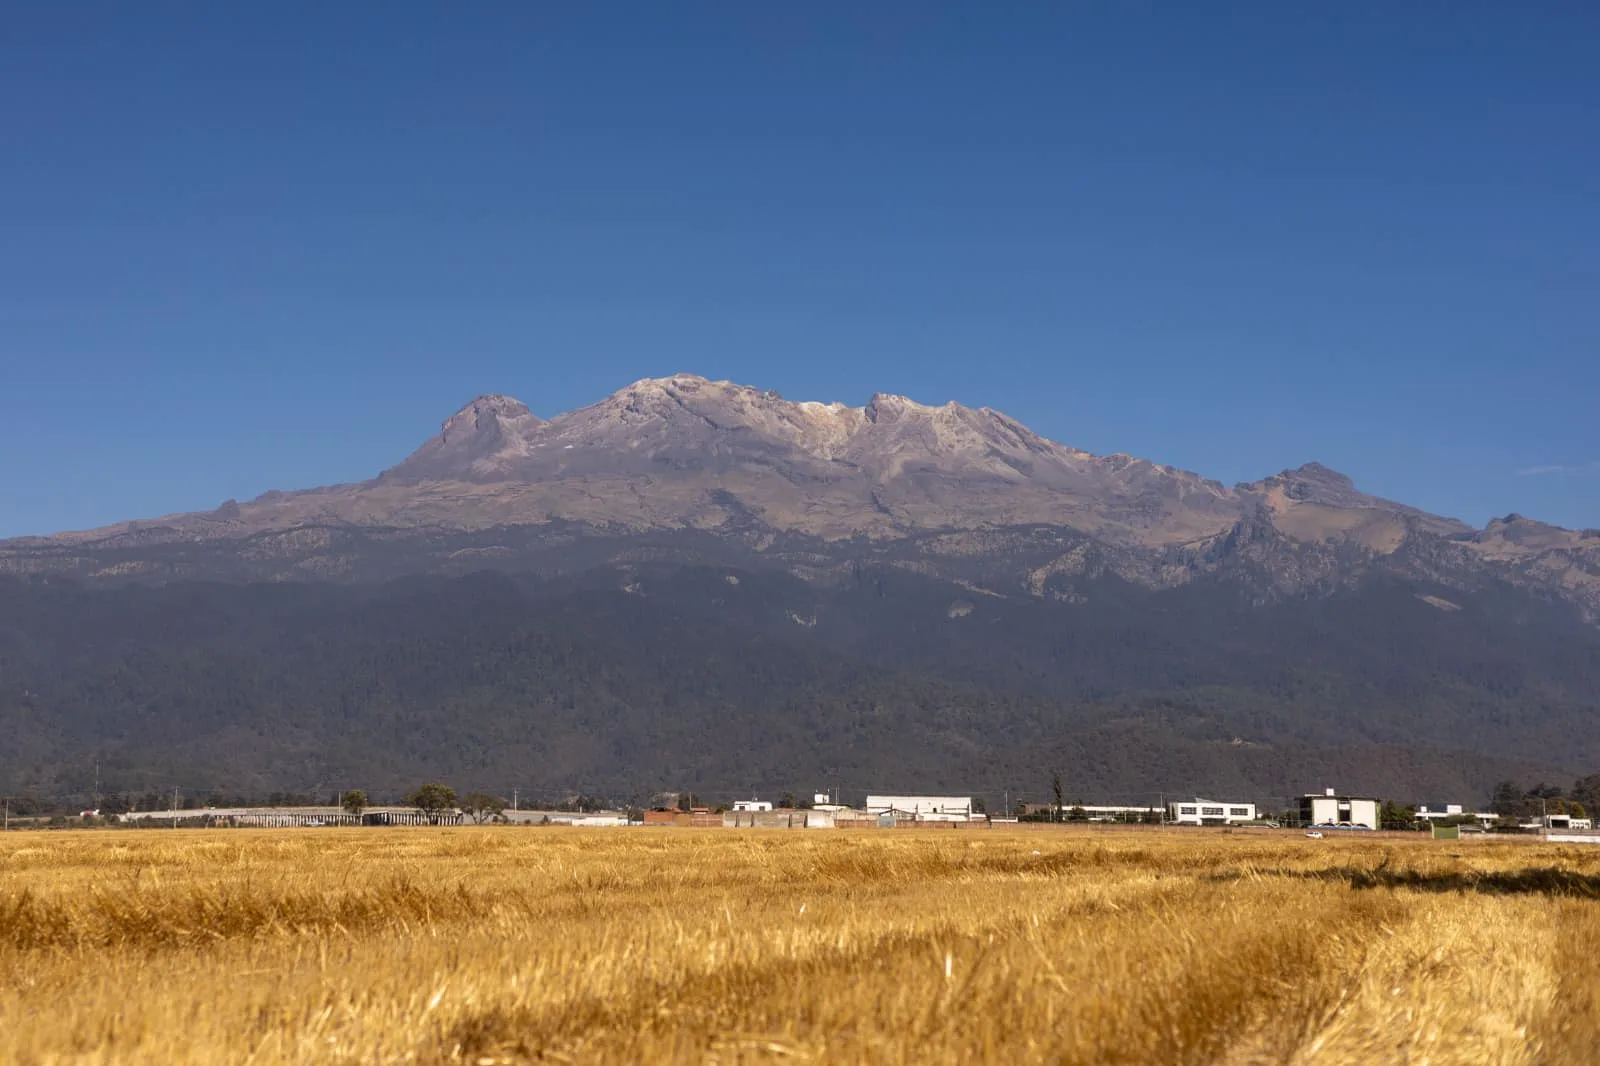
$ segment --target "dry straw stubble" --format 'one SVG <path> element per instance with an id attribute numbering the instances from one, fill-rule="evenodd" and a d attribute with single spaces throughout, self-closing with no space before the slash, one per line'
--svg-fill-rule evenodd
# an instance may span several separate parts
<path id="1" fill-rule="evenodd" d="M 925 832 L 837 833 L 492 828 L 15 834 L 0 839 L 0 1061 L 21 1063 L 720 1062 L 971 1063 L 1587 1063 L 1600 1033 L 1600 854 L 1527 844 L 1336 840 L 1173 832 Z"/>

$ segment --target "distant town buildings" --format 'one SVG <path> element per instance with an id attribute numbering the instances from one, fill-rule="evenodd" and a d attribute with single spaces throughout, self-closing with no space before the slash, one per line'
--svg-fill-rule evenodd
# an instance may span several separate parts
<path id="1" fill-rule="evenodd" d="M 1265 810 L 1252 801 L 1195 798 L 1171 800 L 1164 806 L 1042 803 L 1022 801 L 993 819 L 974 796 L 871 794 L 859 805 L 830 802 L 831 794 L 817 791 L 809 805 L 787 792 L 781 804 L 751 796 L 724 806 L 682 809 L 662 803 L 650 810 L 506 810 L 494 814 L 493 821 L 520 825 L 615 826 L 635 825 L 754 829 L 778 828 L 877 829 L 928 827 L 987 828 L 998 822 L 1082 822 L 1225 827 L 1240 826 L 1278 827 L 1280 807 Z M 1375 798 L 1341 794 L 1332 788 L 1299 797 L 1298 809 L 1282 813 L 1282 823 L 1314 829 L 1432 829 L 1435 836 L 1452 838 L 1489 831 L 1540 834 L 1546 839 L 1600 843 L 1600 835 L 1582 807 L 1555 800 L 1512 817 L 1451 804 L 1387 811 L 1392 823 L 1385 827 L 1383 805 Z M 112 816 L 114 820 L 131 823 L 269 828 L 361 826 L 450 826 L 482 821 L 456 809 L 427 811 L 412 807 L 370 807 L 358 812 L 332 807 L 282 807 L 136 811 Z M 663 794 L 658 800 L 677 799 L 679 794 Z"/>

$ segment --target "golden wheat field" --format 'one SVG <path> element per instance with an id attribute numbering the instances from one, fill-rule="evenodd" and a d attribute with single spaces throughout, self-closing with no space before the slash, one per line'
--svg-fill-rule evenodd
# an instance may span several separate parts
<path id="1" fill-rule="evenodd" d="M 1306 839 L 1298 835 L 1194 832 L 588 830 L 483 828 L 12 833 L 0 839 L 0 1062 L 9 1063 L 1309 1063 L 1592 1063 L 1600 1060 L 1600 849 L 1527 843 Z"/>

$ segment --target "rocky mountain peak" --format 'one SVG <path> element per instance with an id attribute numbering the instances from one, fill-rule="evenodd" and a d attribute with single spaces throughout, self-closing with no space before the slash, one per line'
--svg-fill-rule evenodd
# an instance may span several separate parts
<path id="1" fill-rule="evenodd" d="M 485 394 L 476 398 L 456 412 L 442 424 L 440 436 L 446 439 L 453 434 L 489 432 L 507 421 L 527 426 L 539 425 L 541 420 L 532 414 L 525 404 L 514 398 L 500 394 Z"/>
<path id="2" fill-rule="evenodd" d="M 936 409 L 916 402 L 903 395 L 884 393 L 875 393 L 864 407 L 863 412 L 866 421 L 874 425 L 914 415 L 932 414 Z M 952 403 L 945 406 L 948 408 L 958 406 Z"/>
<path id="3" fill-rule="evenodd" d="M 1580 543 L 1581 536 L 1573 531 L 1528 518 L 1518 513 L 1511 513 L 1501 518 L 1490 519 L 1484 530 L 1475 535 L 1474 539 L 1479 543 L 1488 544 L 1502 543 L 1526 547 L 1548 548 L 1571 547 Z"/>
<path id="4" fill-rule="evenodd" d="M 1286 470 L 1259 481 L 1240 485 L 1241 490 L 1283 498 L 1289 501 L 1319 504 L 1337 507 L 1369 507 L 1384 502 L 1359 491 L 1351 478 L 1315 460 L 1295 468 Z"/>
<path id="5" fill-rule="evenodd" d="M 544 423 L 519 400 L 500 394 L 486 394 L 476 398 L 445 420 L 437 436 L 425 444 L 402 464 L 384 473 L 381 479 L 408 481 L 473 479 L 474 475 L 490 472 L 508 456 L 526 453 L 530 438 Z"/>
<path id="6" fill-rule="evenodd" d="M 1349 476 L 1314 461 L 1259 481 L 1238 485 L 1240 493 L 1258 497 L 1278 518 L 1280 527 L 1294 530 L 1298 536 L 1310 540 L 1349 534 L 1352 517 L 1364 514 L 1387 522 L 1387 530 L 1368 522 L 1364 537 L 1369 546 L 1392 550 L 1410 527 L 1445 537 L 1472 532 L 1470 527 L 1457 519 L 1440 516 L 1360 491 Z"/>
<path id="7" fill-rule="evenodd" d="M 1359 492 L 1350 477 L 1316 461 L 1312 461 L 1243 487 L 1263 491 L 1280 491 L 1291 500 L 1325 503 L 1334 506 L 1362 506 L 1370 498 Z"/>
<path id="8" fill-rule="evenodd" d="M 1354 488 L 1354 482 L 1350 477 L 1317 461 L 1310 461 L 1293 470 L 1285 471 L 1282 476 L 1300 481 Z"/>

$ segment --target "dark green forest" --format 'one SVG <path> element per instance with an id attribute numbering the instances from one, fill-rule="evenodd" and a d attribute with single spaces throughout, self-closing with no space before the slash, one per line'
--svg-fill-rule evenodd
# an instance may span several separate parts
<path id="1" fill-rule="evenodd" d="M 378 798 L 439 777 L 465 790 L 597 793 L 621 799 L 681 788 L 710 797 L 820 789 L 971 792 L 1041 799 L 1058 771 L 1077 800 L 1113 802 L 1200 791 L 1275 800 L 1330 786 L 1408 801 L 1483 803 L 1500 779 L 1569 781 L 1600 768 L 1600 635 L 1555 610 L 1492 585 L 1438 608 L 1419 585 L 1380 576 L 1336 592 L 1257 604 L 1220 580 L 1155 591 L 1100 577 L 1054 599 L 987 595 L 889 566 L 860 568 L 846 580 L 810 584 L 781 571 L 666 564 L 595 568 L 558 579 L 490 573 L 357 584 L 306 583 L 86 586 L 60 579 L 0 580 L 0 792 L 87 800 L 93 793 L 214 792 L 246 797 L 363 788 Z"/>

